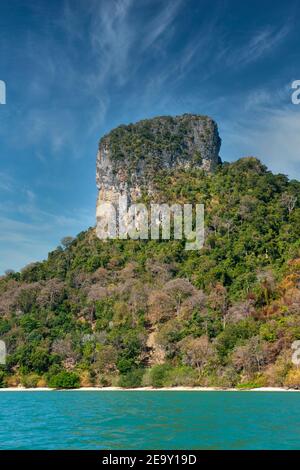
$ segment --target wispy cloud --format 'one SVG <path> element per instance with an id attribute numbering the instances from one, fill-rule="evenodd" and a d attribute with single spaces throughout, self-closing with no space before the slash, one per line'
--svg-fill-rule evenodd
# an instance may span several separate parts
<path id="1" fill-rule="evenodd" d="M 9 180 L 9 192 L 6 199 L 0 199 L 0 273 L 2 273 L 7 269 L 20 269 L 24 264 L 34 260 L 46 259 L 49 250 L 54 248 L 54 243 L 59 244 L 60 239 L 66 235 L 75 235 L 82 230 L 94 225 L 94 210 L 81 207 L 75 207 L 70 210 L 62 208 L 58 211 L 51 211 L 39 206 L 43 203 L 39 199 L 38 195 L 30 188 L 20 185 L 17 181 L 10 177 Z M 18 198 L 13 198 L 16 193 Z"/>
<path id="2" fill-rule="evenodd" d="M 289 104 L 291 100 L 291 83 L 285 83 L 284 85 L 276 79 L 275 81 L 269 82 L 268 87 L 259 87 L 252 90 L 246 92 L 243 97 L 240 97 L 240 100 L 244 107 L 244 110 L 248 112 L 260 113 L 260 114 L 269 112 L 270 109 L 277 110 L 281 107 L 285 108 Z"/>
<path id="3" fill-rule="evenodd" d="M 13 191 L 14 184 L 13 178 L 8 174 L 4 172 L 0 172 L 0 191 L 10 192 Z"/>
<path id="4" fill-rule="evenodd" d="M 230 47 L 228 46 L 223 49 L 222 59 L 225 60 L 228 66 L 241 67 L 253 63 L 262 58 L 275 51 L 278 46 L 286 39 L 292 28 L 292 23 L 289 21 L 279 28 L 268 26 L 265 27 L 252 34 L 250 38 L 245 40 L 242 45 L 237 47 L 236 45 Z"/>
<path id="5" fill-rule="evenodd" d="M 173 23 L 177 16 L 182 5 L 182 0 L 173 0 L 165 2 L 161 11 L 146 25 L 144 37 L 142 41 L 142 52 L 151 47 L 167 32 L 169 31 Z"/>
<path id="6" fill-rule="evenodd" d="M 120 85 L 124 84 L 129 78 L 129 52 L 134 40 L 134 30 L 130 28 L 129 19 L 129 13 L 133 3 L 133 0 L 125 0 L 114 2 L 101 2 L 96 4 L 91 14 L 91 19 L 89 31 L 89 38 L 94 58 L 94 74 L 89 75 L 87 79 L 92 91 L 95 91 L 99 85 L 103 85 L 107 79 L 114 80 Z"/>
<path id="7" fill-rule="evenodd" d="M 8 269 L 13 269 L 18 270 L 26 263 L 33 261 L 45 259 L 50 249 L 55 247 L 53 237 L 53 232 L 55 234 L 56 245 L 66 235 L 75 235 L 80 231 L 94 225 L 94 216 L 93 212 L 80 208 L 71 212 L 67 212 L 59 214 L 51 213 L 39 209 L 30 203 L 18 205 L 11 204 L 6 207 L 7 211 L 0 208 L 0 273 Z M 21 215 L 23 220 L 20 220 Z"/>

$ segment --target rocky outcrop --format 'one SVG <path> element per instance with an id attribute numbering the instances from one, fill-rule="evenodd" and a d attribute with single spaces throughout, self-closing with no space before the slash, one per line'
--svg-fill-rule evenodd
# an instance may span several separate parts
<path id="1" fill-rule="evenodd" d="M 175 117 L 165 116 L 140 121 L 134 124 L 122 125 L 112 131 L 100 140 L 97 158 L 97 169 L 96 178 L 99 191 L 98 203 L 102 201 L 117 202 L 120 194 L 126 193 L 131 201 L 135 200 L 141 195 L 142 189 L 151 190 L 151 183 L 159 170 L 171 170 L 175 168 L 201 168 L 207 172 L 212 172 L 220 161 L 219 152 L 221 141 L 216 123 L 210 118 L 206 116 L 190 114 Z"/>

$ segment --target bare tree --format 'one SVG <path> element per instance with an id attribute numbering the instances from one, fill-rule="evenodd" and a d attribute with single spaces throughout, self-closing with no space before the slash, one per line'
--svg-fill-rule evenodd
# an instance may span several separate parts
<path id="1" fill-rule="evenodd" d="M 223 327 L 225 328 L 226 321 L 226 317 L 228 305 L 228 295 L 226 287 L 221 284 L 222 283 L 217 283 L 211 291 L 208 298 L 208 303 L 210 307 L 220 313 L 221 316 L 223 321 Z"/>
<path id="2" fill-rule="evenodd" d="M 215 357 L 215 352 L 212 344 L 207 336 L 204 335 L 198 338 L 187 337 L 182 340 L 179 344 L 182 352 L 183 352 L 183 362 L 186 364 L 196 368 L 200 377 L 204 367 Z"/>
<path id="3" fill-rule="evenodd" d="M 159 290 L 155 290 L 150 293 L 148 300 L 148 318 L 151 323 L 156 323 L 165 321 L 171 318 L 174 314 L 175 308 L 174 299 L 170 295 L 163 291 Z"/>
<path id="4" fill-rule="evenodd" d="M 61 303 L 65 295 L 65 286 L 63 282 L 56 279 L 50 279 L 41 289 L 37 297 L 37 302 L 39 306 L 53 308 Z"/>
<path id="5" fill-rule="evenodd" d="M 98 284 L 94 284 L 89 288 L 87 292 L 87 296 L 88 300 L 92 302 L 95 301 L 103 299 L 107 297 L 108 297 L 108 292 L 107 288 L 103 287 L 103 286 Z"/>
<path id="6" fill-rule="evenodd" d="M 234 303 L 227 311 L 224 319 L 225 321 L 225 325 L 228 321 L 230 323 L 234 323 L 246 318 L 247 318 L 255 314 L 254 302 L 253 298 L 248 300 Z"/>
<path id="7" fill-rule="evenodd" d="M 178 279 L 171 280 L 164 285 L 163 291 L 173 298 L 174 298 L 176 305 L 176 312 L 178 315 L 183 300 L 191 296 L 197 292 L 196 288 L 186 279 L 176 278 Z"/>
<path id="8" fill-rule="evenodd" d="M 234 365 L 239 371 L 244 370 L 245 373 L 249 375 L 260 370 L 265 360 L 265 351 L 263 347 L 262 343 L 259 337 L 253 337 L 244 345 L 236 347 L 232 354 L 232 361 Z"/>
<path id="9" fill-rule="evenodd" d="M 107 345 L 99 347 L 95 354 L 95 358 L 94 367 L 97 373 L 101 373 L 110 372 L 116 370 L 116 364 L 118 355 L 117 351 L 115 347 L 111 345 Z"/>
<path id="10" fill-rule="evenodd" d="M 289 214 L 294 210 L 297 200 L 297 196 L 292 195 L 288 193 L 284 193 L 281 197 L 281 202 L 282 206 L 287 208 Z"/>
<path id="11" fill-rule="evenodd" d="M 70 236 L 66 236 L 61 239 L 61 244 L 64 248 L 68 248 L 72 243 L 74 241 L 74 237 Z"/>
<path id="12" fill-rule="evenodd" d="M 13 269 L 7 269 L 6 271 L 5 269 L 5 274 L 7 277 L 16 273 L 15 272 Z"/>

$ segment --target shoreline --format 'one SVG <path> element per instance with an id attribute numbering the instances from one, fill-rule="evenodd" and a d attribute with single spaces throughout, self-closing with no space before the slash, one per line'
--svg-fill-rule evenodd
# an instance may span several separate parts
<path id="1" fill-rule="evenodd" d="M 233 388 L 204 387 L 188 387 L 181 386 L 177 387 L 166 387 L 160 388 L 144 387 L 132 388 L 110 387 L 83 387 L 71 389 L 56 389 L 45 387 L 36 388 L 14 387 L 0 388 L 0 392 L 29 392 L 36 391 L 34 392 L 47 391 L 94 391 L 101 392 L 118 391 L 122 392 L 131 391 L 147 391 L 151 392 L 172 391 L 206 392 L 213 392 L 217 391 L 222 392 L 300 392 L 300 390 L 295 389 L 291 389 L 280 387 L 262 387 L 245 389 Z"/>

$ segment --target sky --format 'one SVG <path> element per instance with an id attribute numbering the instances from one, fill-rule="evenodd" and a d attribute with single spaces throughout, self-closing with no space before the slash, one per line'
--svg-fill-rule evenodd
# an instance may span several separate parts
<path id="1" fill-rule="evenodd" d="M 283 173 L 292 178 L 300 178 L 300 106 L 291 103 L 292 81 L 300 79 L 300 5 L 298 1 L 172 0 L 25 0 L 0 0 L 0 79 L 6 83 L 6 105 L 0 105 L 0 274 L 7 269 L 18 270 L 30 262 L 46 258 L 48 252 L 58 246 L 62 237 L 76 234 L 95 224 L 95 204 L 96 200 L 95 165 L 98 144 L 100 137 L 116 126 L 159 115 L 176 115 L 184 113 L 197 113 L 211 116 L 218 123 L 222 144 L 220 155 L 223 160 L 232 161 L 247 155 L 258 156 L 272 171 Z"/>

